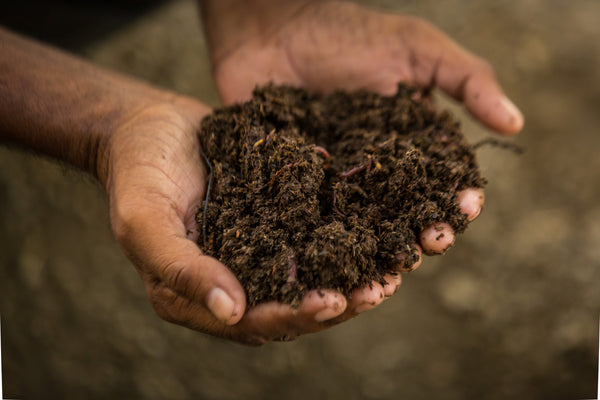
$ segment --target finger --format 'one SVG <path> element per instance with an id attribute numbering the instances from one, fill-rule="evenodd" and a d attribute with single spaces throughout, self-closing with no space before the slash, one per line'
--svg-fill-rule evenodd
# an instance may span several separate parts
<path id="1" fill-rule="evenodd" d="M 244 313 L 246 305 L 245 293 L 235 275 L 224 265 L 215 259 L 201 254 L 196 244 L 184 238 L 176 238 L 163 242 L 169 250 L 165 250 L 161 247 L 156 247 L 156 251 L 149 250 L 147 257 L 153 257 L 149 262 L 155 262 L 155 269 L 158 273 L 158 277 L 165 282 L 167 286 L 178 294 L 194 303 L 198 303 L 206 307 L 216 319 L 228 325 L 233 325 L 240 321 Z"/>
<path id="2" fill-rule="evenodd" d="M 371 284 L 363 288 L 354 290 L 352 293 L 351 299 L 348 304 L 348 310 L 355 315 L 371 309 L 382 303 L 385 298 L 383 286 L 377 282 L 372 282 Z"/>
<path id="3" fill-rule="evenodd" d="M 412 271 L 416 269 L 421 265 L 422 261 L 422 250 L 420 246 L 415 243 L 409 247 L 409 250 L 398 253 L 396 256 L 398 263 L 397 267 L 400 272 L 408 272 Z M 409 256 L 409 252 L 412 253 L 410 258 Z"/>
<path id="4" fill-rule="evenodd" d="M 431 225 L 423 230 L 420 236 L 420 243 L 424 253 L 429 255 L 440 254 L 444 253 L 447 250 L 453 245 L 455 237 L 453 229 L 448 223 L 441 222 Z"/>
<path id="5" fill-rule="evenodd" d="M 444 222 L 440 222 L 432 225 L 423 230 L 420 236 L 420 241 L 423 251 L 427 255 L 438 254 L 442 254 L 453 245 L 455 238 L 454 231 L 450 225 Z M 460 192 L 457 197 L 457 202 L 463 214 L 466 214 L 468 222 L 474 220 L 480 213 L 485 200 L 483 189 L 477 188 L 469 188 Z M 398 255 L 399 260 L 403 261 L 403 252 Z M 414 269 L 420 265 L 421 256 L 419 262 Z M 404 253 L 405 258 L 407 253 Z"/>
<path id="6" fill-rule="evenodd" d="M 386 283 L 383 287 L 384 292 L 384 296 L 387 298 L 392 296 L 399 288 L 401 284 L 402 280 L 400 273 L 394 274 L 387 274 L 383 277 Z"/>
<path id="7" fill-rule="evenodd" d="M 349 297 L 348 304 L 344 313 L 339 316 L 326 321 L 326 326 L 332 326 L 346 321 L 354 317 L 363 312 L 374 308 L 383 302 L 386 298 L 384 287 L 379 283 L 374 281 L 368 286 L 353 291 Z M 401 281 L 399 273 L 396 277 L 396 288 L 400 285 Z M 393 274 L 387 274 L 385 280 L 389 279 L 388 275 L 393 276 Z"/>
<path id="8" fill-rule="evenodd" d="M 275 340 L 291 340 L 300 335 L 319 331 L 327 327 L 321 323 L 342 315 L 347 307 L 347 299 L 337 291 L 325 289 L 311 290 L 301 301 L 297 309 L 290 305 L 277 302 L 269 302 L 260 304 L 248 310 L 244 319 L 234 328 L 250 332 L 266 341 Z"/>
<path id="9" fill-rule="evenodd" d="M 345 297 L 337 291 L 329 289 L 318 289 L 309 291 L 304 297 L 295 313 L 298 320 L 304 320 L 308 322 L 322 322 L 331 319 L 340 315 L 344 312 L 347 306 L 347 301 Z"/>
<path id="10" fill-rule="evenodd" d="M 495 75 L 491 67 L 490 68 L 487 63 L 475 64 L 473 71 L 462 77 L 463 81 L 462 89 L 457 92 L 455 97 L 463 101 L 467 109 L 470 113 L 489 127 L 501 133 L 513 135 L 521 131 L 524 124 L 524 118 L 521 112 L 507 96 L 503 92 L 496 80 Z M 456 80 L 455 71 L 448 71 L 449 77 L 447 78 L 440 73 L 440 79 Z"/>
<path id="11" fill-rule="evenodd" d="M 496 131 L 507 134 L 516 134 L 522 129 L 524 122 L 523 116 L 516 106 L 504 94 L 489 63 L 467 51 L 434 27 L 420 20 L 417 39 L 408 43 L 412 57 L 412 73 L 416 84 L 427 86 L 437 86 L 456 99 L 463 102 L 468 110 L 479 120 Z"/>
<path id="12" fill-rule="evenodd" d="M 115 218 L 114 231 L 126 253 L 141 272 L 143 278 L 154 277 L 180 296 L 192 303 L 200 304 L 208 309 L 216 319 L 230 325 L 237 323 L 242 318 L 246 306 L 245 293 L 235 275 L 224 265 L 212 257 L 205 256 L 194 242 L 187 239 L 184 226 L 174 212 L 168 210 L 168 207 L 138 205 L 134 207 L 121 204 L 114 207 Z M 181 311 L 182 315 L 186 313 L 185 309 Z"/>
<path id="13" fill-rule="evenodd" d="M 347 301 L 345 297 L 339 293 L 335 292 L 318 290 L 316 291 L 311 291 L 304 299 L 300 307 L 300 311 L 304 313 L 315 321 L 320 322 L 326 321 L 334 318 L 342 314 L 346 309 L 347 305 Z"/>
<path id="14" fill-rule="evenodd" d="M 483 207 L 485 201 L 483 189 L 477 188 L 469 188 L 459 192 L 457 198 L 457 202 L 463 214 L 466 214 L 468 221 L 473 221 L 480 213 Z"/>

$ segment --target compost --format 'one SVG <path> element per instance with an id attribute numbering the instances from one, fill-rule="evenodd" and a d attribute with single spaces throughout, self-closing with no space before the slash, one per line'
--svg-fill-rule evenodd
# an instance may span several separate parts
<path id="1" fill-rule="evenodd" d="M 311 289 L 332 288 L 350 297 L 353 290 L 377 281 L 384 284 L 384 274 L 409 270 L 418 258 L 414 247 L 420 231 L 434 223 L 445 221 L 458 233 L 464 232 L 468 222 L 456 203 L 457 192 L 469 187 L 482 188 L 486 183 L 480 174 L 473 148 L 463 137 L 458 123 L 448 112 L 432 109 L 421 90 L 401 84 L 394 96 L 384 96 L 365 91 L 316 94 L 296 87 L 269 85 L 255 89 L 251 101 L 218 109 L 204 119 L 199 133 L 204 158 L 210 172 L 207 199 L 199 209 L 196 218 L 200 233 L 198 243 L 205 253 L 219 259 L 233 271 L 246 290 L 249 306 L 271 300 L 297 305 L 304 294 Z"/>

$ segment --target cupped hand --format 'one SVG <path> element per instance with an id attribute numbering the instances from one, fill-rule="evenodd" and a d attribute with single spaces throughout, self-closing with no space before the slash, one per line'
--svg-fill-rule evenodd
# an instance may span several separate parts
<path id="1" fill-rule="evenodd" d="M 346 298 L 333 290 L 309 291 L 297 309 L 275 302 L 262 304 L 247 310 L 245 292 L 233 273 L 216 259 L 203 255 L 196 243 L 197 235 L 195 214 L 205 195 L 207 175 L 203 162 L 197 136 L 201 118 L 211 110 L 190 98 L 171 98 L 168 102 L 142 107 L 123 120 L 103 148 L 107 173 L 101 177 L 109 195 L 112 228 L 118 241 L 139 272 L 152 305 L 159 316 L 166 320 L 209 334 L 247 344 L 260 344 L 274 340 L 288 340 L 302 334 L 320 330 L 328 326 L 323 322 L 341 315 L 347 308 Z"/>
<path id="2" fill-rule="evenodd" d="M 349 90 L 366 89 L 389 95 L 396 93 L 398 82 L 408 82 L 427 89 L 437 87 L 463 104 L 480 122 L 501 133 L 514 134 L 521 130 L 524 120 L 518 109 L 504 94 L 489 63 L 466 50 L 429 23 L 416 17 L 381 13 L 344 1 L 300 1 L 280 2 L 270 1 L 274 6 L 290 8 L 279 13 L 288 17 L 284 20 L 260 21 L 263 29 L 249 30 L 250 34 L 240 29 L 240 38 L 224 35 L 223 43 L 213 39 L 211 48 L 214 74 L 218 89 L 224 102 L 230 103 L 248 99 L 255 85 L 269 82 L 293 84 L 315 91 Z M 249 9 L 247 19 L 253 18 Z"/>
<path id="3" fill-rule="evenodd" d="M 504 94 L 489 63 L 467 51 L 427 22 L 414 17 L 379 13 L 348 2 L 288 2 L 295 9 L 280 13 L 288 18 L 271 24 L 267 21 L 260 22 L 267 28 L 255 30 L 222 44 L 212 42 L 213 71 L 219 92 L 225 104 L 247 100 L 255 86 L 269 82 L 301 86 L 313 91 L 327 92 L 337 89 L 367 89 L 388 95 L 395 94 L 398 82 L 407 82 L 426 88 L 438 87 L 456 100 L 461 101 L 471 114 L 485 125 L 503 134 L 515 134 L 523 128 L 523 118 L 520 112 Z M 396 291 L 401 282 L 401 275 L 385 276 L 387 284 L 383 286 L 376 282 L 365 288 L 356 290 L 349 299 L 345 312 L 329 322 L 340 322 L 377 305 Z M 421 262 L 421 254 L 441 254 L 453 244 L 455 235 L 449 224 L 441 222 L 423 230 L 416 245 L 420 260 L 408 269 L 401 266 L 404 255 L 400 254 L 399 271 L 405 272 L 417 268 Z M 457 202 L 469 221 L 477 218 L 483 206 L 484 197 L 482 189 L 467 189 L 458 194 Z"/>
<path id="4" fill-rule="evenodd" d="M 205 194 L 206 178 L 196 134 L 202 117 L 211 110 L 190 99 L 178 98 L 169 103 L 146 107 L 131 115 L 111 137 L 107 159 L 109 167 L 106 182 L 111 204 L 111 219 L 116 236 L 142 277 L 148 294 L 157 313 L 165 319 L 213 335 L 249 344 L 259 344 L 274 340 L 288 340 L 302 334 L 319 331 L 377 305 L 396 291 L 401 282 L 400 275 L 388 275 L 384 286 L 375 282 L 369 287 L 357 290 L 348 299 L 333 290 L 309 291 L 297 309 L 270 301 L 247 310 L 244 290 L 228 268 L 213 258 L 203 255 L 196 244 L 195 213 Z M 270 81 L 300 85 L 312 90 L 352 89 L 365 88 L 388 94 L 394 92 L 398 81 L 406 81 L 425 86 L 438 86 L 464 103 L 469 110 L 483 122 L 501 132 L 514 133 L 521 128 L 522 118 L 503 94 L 489 65 L 465 51 L 427 23 L 413 18 L 375 13 L 349 3 L 309 3 L 265 38 L 248 37 L 237 47 L 223 54 L 215 54 L 214 70 L 218 88 L 226 103 L 247 99 L 255 85 Z M 424 230 L 419 239 L 418 253 L 441 253 L 453 243 L 454 234 L 447 224 L 441 223 Z M 460 194 L 458 202 L 470 221 L 478 215 L 483 204 L 483 192 L 469 188 Z M 399 271 L 405 271 L 399 254 Z"/>
<path id="5" fill-rule="evenodd" d="M 357 290 L 349 300 L 335 290 L 315 290 L 308 293 L 296 309 L 282 303 L 270 302 L 247 309 L 245 292 L 234 274 L 219 261 L 202 253 L 196 242 L 198 237 L 195 215 L 206 193 L 207 173 L 202 158 L 197 135 L 202 117 L 211 110 L 192 99 L 177 97 L 167 102 L 140 108 L 122 121 L 105 145 L 106 176 L 101 178 L 109 195 L 112 226 L 117 239 L 139 272 L 152 305 L 159 316 L 169 321 L 216 336 L 248 344 L 260 344 L 275 340 L 289 340 L 306 333 L 316 332 L 343 321 L 378 304 L 386 297 L 395 292 L 400 283 L 400 275 L 386 277 L 389 283 L 383 287 L 377 282 L 370 288 Z M 421 242 L 425 248 L 429 248 L 426 239 Z"/>

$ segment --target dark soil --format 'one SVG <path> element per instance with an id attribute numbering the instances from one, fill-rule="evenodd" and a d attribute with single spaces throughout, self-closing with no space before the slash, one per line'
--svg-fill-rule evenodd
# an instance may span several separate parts
<path id="1" fill-rule="evenodd" d="M 396 95 L 387 97 L 363 91 L 353 93 L 337 92 L 330 95 L 311 94 L 302 89 L 269 85 L 255 90 L 253 98 L 246 103 L 217 110 L 202 122 L 201 142 L 212 171 L 208 202 L 198 211 L 197 220 L 202 232 L 198 242 L 206 253 L 217 258 L 234 271 L 247 292 L 249 305 L 275 300 L 296 305 L 308 289 L 333 288 L 346 295 L 372 281 L 382 282 L 385 274 L 410 269 L 418 257 L 413 246 L 421 230 L 435 222 L 446 221 L 460 234 L 468 223 L 455 202 L 457 191 L 470 187 L 483 187 L 485 180 L 480 175 L 472 148 L 464 139 L 457 124 L 447 112 L 436 113 L 423 99 L 423 92 L 401 84 Z"/>

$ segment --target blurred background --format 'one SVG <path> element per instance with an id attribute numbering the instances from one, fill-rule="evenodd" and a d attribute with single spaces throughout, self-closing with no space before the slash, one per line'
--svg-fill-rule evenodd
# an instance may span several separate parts
<path id="1" fill-rule="evenodd" d="M 93 180 L 54 162 L 0 146 L 0 313 L 2 317 L 2 348 L 5 397 L 23 399 L 277 399 L 432 399 L 579 399 L 596 397 L 600 296 L 600 72 L 600 1 L 589 0 L 458 1 L 364 1 L 359 2 L 385 10 L 411 13 L 431 21 L 469 49 L 491 61 L 505 90 L 526 115 L 526 128 L 515 141 L 527 150 L 522 156 L 487 146 L 477 152 L 488 183 L 486 209 L 445 256 L 426 258 L 421 268 L 404 277 L 402 289 L 378 308 L 323 333 L 302 337 L 294 342 L 247 348 L 163 322 L 155 315 L 145 295 L 140 279 L 110 234 L 106 196 Z M 64 47 L 102 65 L 196 97 L 212 105 L 219 105 L 194 0 L 155 1 L 51 2 L 29 0 L 0 6 L 1 23 Z M 465 133 L 472 142 L 491 135 L 455 105 L 443 98 L 439 100 L 462 120 Z"/>

